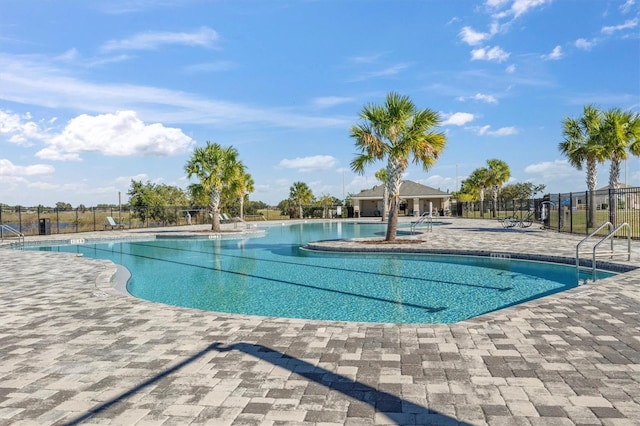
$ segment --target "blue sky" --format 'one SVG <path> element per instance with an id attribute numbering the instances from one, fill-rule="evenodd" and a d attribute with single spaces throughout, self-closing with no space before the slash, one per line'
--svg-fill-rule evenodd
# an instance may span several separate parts
<path id="1" fill-rule="evenodd" d="M 273 0 L 152 0 L 64 1 L 2 0 L 0 19 L 0 203 L 29 206 L 67 202 L 75 206 L 117 202 L 120 191 L 124 201 L 132 179 L 187 187 L 183 168 L 193 149 L 209 141 L 236 148 L 256 184 L 250 199 L 275 204 L 288 197 L 292 182 L 305 181 L 316 196 L 353 194 L 377 184 L 374 173 L 385 165 L 372 165 L 363 176 L 351 172 L 350 163 L 357 153 L 349 132 L 364 104 L 382 102 L 391 90 L 410 97 L 418 107 L 438 110 L 449 143 L 435 166 L 427 172 L 411 165 L 405 178 L 453 192 L 470 172 L 496 157 L 511 166 L 512 183 L 529 181 L 547 186 L 547 192 L 585 191 L 585 173 L 572 169 L 558 151 L 564 117 L 579 117 L 585 104 L 640 111 L 640 5 L 634 0 L 431 0 Z M 620 180 L 640 187 L 640 159 L 629 159 Z M 608 164 L 601 166 L 597 186 L 607 186 Z"/>

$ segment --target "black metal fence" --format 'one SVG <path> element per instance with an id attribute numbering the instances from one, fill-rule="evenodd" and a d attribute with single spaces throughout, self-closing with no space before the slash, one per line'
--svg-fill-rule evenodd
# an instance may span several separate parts
<path id="1" fill-rule="evenodd" d="M 40 207 L 2 206 L 0 210 L 0 224 L 26 235 L 46 235 L 110 230 L 109 217 L 120 227 L 127 229 L 174 226 L 211 223 L 211 218 L 206 207 L 176 206 L 158 206 L 146 208 L 113 207 L 62 209 Z M 499 199 L 495 207 L 496 219 L 510 216 L 523 217 L 531 212 L 539 226 L 563 232 L 587 235 L 608 221 L 615 225 L 626 223 L 630 225 L 632 238 L 640 240 L 640 187 L 606 190 L 548 194 L 540 198 L 516 201 Z M 480 202 L 463 202 L 452 200 L 450 210 L 452 216 L 489 219 L 493 217 L 493 200 L 486 198 L 481 209 Z M 314 218 L 353 217 L 353 208 L 346 206 L 314 206 L 303 206 L 303 218 Z M 244 216 L 246 221 L 285 220 L 299 217 L 299 208 L 292 208 L 285 214 L 274 206 Z M 0 227 L 0 237 L 3 237 L 4 228 Z"/>
<path id="2" fill-rule="evenodd" d="M 496 208 L 496 217 L 515 216 L 523 217 L 529 212 L 533 213 L 536 222 L 541 226 L 563 232 L 588 235 L 604 223 L 609 222 L 616 226 L 627 222 L 631 229 L 632 238 L 640 240 L 640 187 L 628 188 L 598 190 L 591 193 L 590 191 L 548 194 L 541 198 L 526 200 L 515 201 L 499 199 Z M 485 199 L 482 213 L 479 202 L 452 202 L 452 215 L 463 217 L 477 217 L 492 218 L 494 208 L 492 199 Z"/>
<path id="3" fill-rule="evenodd" d="M 162 206 L 126 208 L 110 207 L 101 207 L 66 209 L 48 208 L 44 207 L 2 206 L 0 210 L 0 224 L 6 227 L 0 226 L 0 238 L 13 236 L 8 229 L 27 235 L 63 234 L 118 229 L 129 229 L 178 226 L 190 224 L 210 224 L 212 219 L 207 207 L 175 206 Z M 324 218 L 347 217 L 354 209 L 345 207 L 308 205 L 303 207 L 303 218 Z M 243 215 L 244 221 L 285 220 L 299 218 L 299 208 L 293 208 L 284 215 L 276 206 Z M 109 224 L 109 217 L 115 225 Z"/>

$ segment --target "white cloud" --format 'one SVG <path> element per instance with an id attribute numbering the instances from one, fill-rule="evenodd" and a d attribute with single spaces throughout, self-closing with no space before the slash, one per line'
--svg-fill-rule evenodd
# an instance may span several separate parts
<path id="1" fill-rule="evenodd" d="M 279 166 L 288 169 L 295 169 L 301 172 L 308 172 L 328 170 L 334 167 L 336 163 L 336 159 L 333 156 L 321 155 L 305 157 L 300 157 L 293 159 L 284 159 L 280 161 Z"/>
<path id="2" fill-rule="evenodd" d="M 375 78 L 395 76 L 406 69 L 411 65 L 407 64 L 402 63 L 404 64 L 399 64 L 391 66 L 381 70 L 365 73 L 359 76 L 351 81 L 359 81 L 371 79 Z"/>
<path id="3" fill-rule="evenodd" d="M 470 100 L 474 100 L 482 102 L 498 104 L 498 100 L 493 96 L 480 93 L 476 93 L 475 95 L 468 97 L 459 97 L 458 100 L 463 101 Z"/>
<path id="4" fill-rule="evenodd" d="M 475 116 L 473 114 L 464 112 L 457 112 L 446 116 L 446 119 L 442 123 L 442 125 L 454 125 L 461 126 L 466 124 L 474 120 Z"/>
<path id="5" fill-rule="evenodd" d="M 543 5 L 547 3 L 551 3 L 551 0 L 515 0 L 511 8 L 511 11 L 516 18 L 526 13 L 532 9 Z"/>
<path id="6" fill-rule="evenodd" d="M 483 136 L 485 135 L 490 136 L 506 136 L 513 135 L 518 133 L 516 127 L 503 127 L 498 129 L 494 131 L 490 130 L 490 126 L 488 124 L 477 129 L 478 135 Z"/>
<path id="7" fill-rule="evenodd" d="M 542 58 L 546 60 L 558 60 L 562 58 L 564 56 L 562 50 L 561 46 L 557 45 L 552 51 L 552 52 L 546 55 L 542 55 Z"/>
<path id="8" fill-rule="evenodd" d="M 505 70 L 508 74 L 513 74 L 516 70 L 516 66 L 512 64 L 508 66 L 507 66 Z"/>
<path id="9" fill-rule="evenodd" d="M 460 38 L 466 43 L 472 46 L 480 44 L 482 42 L 491 38 L 491 34 L 488 33 L 478 32 L 474 30 L 468 26 L 462 28 L 459 34 Z"/>
<path id="10" fill-rule="evenodd" d="M 135 155 L 144 156 L 169 156 L 187 152 L 195 142 L 179 129 L 165 127 L 159 123 L 145 124 L 142 120 L 138 119 L 134 111 L 120 111 L 115 114 L 108 114 L 93 116 L 83 114 L 71 120 L 62 132 L 47 141 L 48 147 L 35 154 L 40 158 L 55 160 L 80 160 L 79 154 L 86 152 L 96 152 L 108 156 L 131 156 Z"/>
<path id="11" fill-rule="evenodd" d="M 542 182 L 560 178 L 564 178 L 578 174 L 583 175 L 585 172 L 577 172 L 577 170 L 570 166 L 567 160 L 555 160 L 553 161 L 547 161 L 530 165 L 525 167 L 524 172 L 532 174 L 538 174 L 542 176 Z"/>
<path id="12" fill-rule="evenodd" d="M 576 40 L 574 44 L 578 49 L 585 50 L 591 50 L 591 48 L 595 45 L 595 41 L 590 41 L 583 38 L 581 38 Z"/>
<path id="13" fill-rule="evenodd" d="M 52 174 L 55 170 L 53 166 L 41 164 L 37 164 L 26 166 L 21 166 L 13 164 L 10 160 L 6 159 L 0 159 L 0 178 L 9 177 L 17 177 L 38 175 L 47 174 Z"/>
<path id="14" fill-rule="evenodd" d="M 499 63 L 505 61 L 509 58 L 510 54 L 499 47 L 497 46 L 491 48 L 487 47 L 472 50 L 471 55 L 471 60 L 479 60 L 494 61 Z"/>
<path id="15" fill-rule="evenodd" d="M 425 179 L 421 179 L 417 182 L 446 192 L 448 190 L 455 190 L 456 181 L 454 178 L 437 175 L 433 175 Z"/>
<path id="16" fill-rule="evenodd" d="M 199 31 L 190 33 L 182 32 L 149 32 L 137 34 L 127 39 L 117 40 L 111 40 L 107 42 L 102 46 L 102 50 L 108 52 L 116 50 L 151 50 L 156 49 L 163 45 L 176 44 L 189 46 L 212 47 L 219 38 L 217 32 L 212 29 L 203 26 Z"/>
<path id="17" fill-rule="evenodd" d="M 355 64 L 369 64 L 376 63 L 382 56 L 381 52 L 365 56 L 357 56 L 348 58 L 348 61 Z"/>
<path id="18" fill-rule="evenodd" d="M 620 11 L 621 9 L 622 13 L 628 13 L 631 9 L 634 4 L 635 4 L 635 0 L 627 0 L 625 3 L 620 6 Z"/>
<path id="19" fill-rule="evenodd" d="M 320 108 L 327 108 L 335 106 L 340 104 L 353 102 L 354 98 L 344 97 L 328 96 L 330 97 L 323 97 L 315 98 L 312 103 L 315 107 Z"/>
<path id="20" fill-rule="evenodd" d="M 185 71 L 189 73 L 203 73 L 216 72 L 227 71 L 236 68 L 237 65 L 233 62 L 229 61 L 218 61 L 216 62 L 212 62 L 196 64 L 185 67 Z"/>
<path id="21" fill-rule="evenodd" d="M 626 29 L 635 28 L 638 24 L 638 18 L 633 18 L 635 19 L 625 21 L 625 23 L 623 24 L 618 25 L 614 26 L 606 26 L 602 28 L 601 32 L 605 34 L 611 34 L 617 31 L 625 30 Z"/>
<path id="22" fill-rule="evenodd" d="M 47 137 L 46 130 L 43 130 L 39 124 L 31 120 L 31 116 L 29 113 L 22 115 L 15 114 L 10 112 L 0 110 L 0 136 L 8 136 L 8 142 L 19 145 L 30 146 L 34 140 L 42 140 Z"/>

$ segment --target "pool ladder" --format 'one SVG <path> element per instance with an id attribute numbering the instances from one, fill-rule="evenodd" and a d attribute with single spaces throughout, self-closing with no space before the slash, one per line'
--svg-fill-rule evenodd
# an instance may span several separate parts
<path id="1" fill-rule="evenodd" d="M 427 212 L 426 212 L 421 215 L 419 219 L 411 222 L 411 234 L 415 233 L 415 230 L 418 225 L 427 223 L 426 224 L 427 228 L 427 231 L 432 231 L 433 227 L 433 217 L 431 213 Z"/>
<path id="2" fill-rule="evenodd" d="M 596 258 L 603 257 L 613 258 L 615 256 L 626 256 L 628 261 L 630 260 L 631 252 L 631 229 L 628 223 L 623 223 L 614 229 L 612 222 L 606 222 L 600 226 L 594 231 L 578 243 L 576 247 L 576 268 L 579 273 L 581 268 L 585 268 L 580 265 L 580 254 L 591 254 L 591 260 L 592 280 L 595 281 L 596 277 Z M 601 239 L 589 250 L 580 251 L 581 245 L 604 229 L 607 226 L 609 233 Z M 614 238 L 618 232 L 623 229 L 626 230 L 626 249 L 616 251 L 614 248 Z M 598 249 L 605 241 L 610 241 L 610 249 L 598 251 Z"/>
<path id="3" fill-rule="evenodd" d="M 24 234 L 20 232 L 16 231 L 16 230 L 9 226 L 4 224 L 0 224 L 0 242 L 5 242 L 3 241 L 7 238 L 5 236 L 5 232 L 10 233 L 12 238 L 13 237 L 18 238 L 18 242 L 17 244 L 18 248 L 23 248 L 24 246 Z"/>

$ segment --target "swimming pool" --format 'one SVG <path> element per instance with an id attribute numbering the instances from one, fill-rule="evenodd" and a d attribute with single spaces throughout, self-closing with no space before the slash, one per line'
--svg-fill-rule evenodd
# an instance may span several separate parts
<path id="1" fill-rule="evenodd" d="M 53 251 L 68 251 L 95 258 L 109 259 L 128 268 L 132 276 L 126 288 L 132 295 L 155 302 L 221 312 L 290 318 L 368 322 L 411 323 L 451 323 L 577 286 L 576 267 L 546 263 L 467 256 L 320 253 L 301 250 L 300 246 L 310 241 L 342 238 L 382 236 L 387 228 L 384 224 L 325 222 L 269 227 L 263 236 L 239 239 L 177 239 L 165 238 L 148 241 L 129 241 L 43 247 L 34 249 Z M 600 277 L 611 275 L 603 272 Z"/>

